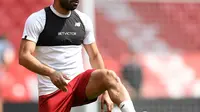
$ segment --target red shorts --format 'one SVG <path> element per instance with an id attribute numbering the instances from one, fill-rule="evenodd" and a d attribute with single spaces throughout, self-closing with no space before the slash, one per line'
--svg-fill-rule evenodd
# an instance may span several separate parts
<path id="1" fill-rule="evenodd" d="M 39 112 L 70 112 L 71 108 L 71 107 L 80 106 L 86 104 L 91 103 L 97 100 L 97 98 L 92 100 L 88 100 L 86 94 L 85 90 L 91 76 L 91 73 L 95 70 L 93 69 L 89 70 L 88 70 L 82 73 L 75 78 L 67 85 L 68 91 L 66 92 L 64 92 L 60 90 L 58 90 L 53 93 L 46 95 L 39 96 Z"/>

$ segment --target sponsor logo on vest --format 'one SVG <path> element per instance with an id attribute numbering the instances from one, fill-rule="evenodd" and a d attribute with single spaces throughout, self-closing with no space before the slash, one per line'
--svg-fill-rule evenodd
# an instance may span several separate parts
<path id="1" fill-rule="evenodd" d="M 76 24 L 75 22 L 75 27 L 80 27 L 81 25 L 80 21 L 79 23 L 78 21 Z"/>
<path id="2" fill-rule="evenodd" d="M 75 32 L 58 32 L 58 34 L 59 36 L 70 35 L 74 36 L 78 34 Z"/>

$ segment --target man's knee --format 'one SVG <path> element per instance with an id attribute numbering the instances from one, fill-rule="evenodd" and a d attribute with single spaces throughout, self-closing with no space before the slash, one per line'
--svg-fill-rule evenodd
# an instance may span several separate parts
<path id="1" fill-rule="evenodd" d="M 121 83 L 120 79 L 114 71 L 105 69 L 101 71 L 102 76 L 102 80 L 105 86 L 109 87 L 110 86 L 115 86 L 117 82 L 118 83 Z"/>

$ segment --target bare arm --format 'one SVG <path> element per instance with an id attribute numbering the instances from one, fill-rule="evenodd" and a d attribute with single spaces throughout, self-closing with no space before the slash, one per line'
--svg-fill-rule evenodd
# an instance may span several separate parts
<path id="1" fill-rule="evenodd" d="M 86 16 L 87 20 L 87 21 L 85 25 L 86 31 L 86 35 L 84 41 L 84 48 L 85 48 L 87 53 L 89 56 L 90 63 L 92 67 L 92 68 L 101 69 L 105 69 L 105 67 L 104 62 L 95 42 L 95 38 L 93 26 L 92 22 L 89 17 Z M 110 112 L 113 107 L 113 102 L 111 100 L 107 91 L 106 91 L 102 94 L 101 101 L 101 111 L 105 110 L 104 109 L 104 104 L 106 104 L 108 108 L 108 112 L 109 110 Z"/>
<path id="2" fill-rule="evenodd" d="M 0 112 L 3 112 L 3 102 L 1 98 L 0 99 Z"/>
<path id="3" fill-rule="evenodd" d="M 68 91 L 67 90 L 66 86 L 67 84 L 64 79 L 70 80 L 69 79 L 69 78 L 61 73 L 62 72 L 57 72 L 57 71 L 43 64 L 34 57 L 33 54 L 35 50 L 36 45 L 35 42 L 34 42 L 27 40 L 22 40 L 21 42 L 19 54 L 19 61 L 20 65 L 24 66 L 25 67 L 31 71 L 37 73 L 41 75 L 48 76 L 49 76 L 53 84 L 60 89 L 64 91 Z"/>
<path id="4" fill-rule="evenodd" d="M 101 54 L 100 54 L 98 49 L 96 43 L 91 43 L 93 44 L 84 45 L 84 49 L 85 48 L 87 53 L 88 53 L 91 66 L 92 66 L 92 68 L 100 69 L 104 69 L 105 68 L 103 59 L 102 58 Z"/>
<path id="5" fill-rule="evenodd" d="M 22 40 L 21 42 L 19 54 L 19 64 L 23 66 L 31 71 L 45 76 L 49 76 L 55 72 L 55 70 L 43 64 L 39 61 L 33 56 L 34 50 L 35 52 L 36 43 L 28 40 Z"/>
<path id="6" fill-rule="evenodd" d="M 31 71 L 39 74 L 45 76 L 49 76 L 49 79 L 50 77 L 52 83 L 58 88 L 64 91 L 67 91 L 66 85 L 68 84 L 66 82 L 65 79 L 68 80 L 70 79 L 65 75 L 60 72 L 55 70 L 52 68 L 48 67 L 48 66 L 43 64 L 33 56 L 33 55 L 35 51 L 37 41 L 40 34 L 43 30 L 44 26 L 44 17 L 40 15 L 37 14 L 39 13 L 35 13 L 28 17 L 28 18 L 26 21 L 23 34 L 23 39 L 21 42 L 19 54 L 19 64 L 23 66 Z"/>

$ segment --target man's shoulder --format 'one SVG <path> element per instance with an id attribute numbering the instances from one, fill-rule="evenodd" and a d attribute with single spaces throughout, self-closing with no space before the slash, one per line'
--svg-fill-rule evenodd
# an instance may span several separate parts
<path id="1" fill-rule="evenodd" d="M 78 14 L 82 15 L 86 14 L 77 9 L 73 10 Z"/>
<path id="2" fill-rule="evenodd" d="M 77 10 L 74 10 L 79 16 L 83 21 L 83 22 L 90 21 L 90 18 L 87 14 L 80 11 L 76 9 Z"/>
<path id="3" fill-rule="evenodd" d="M 87 14 L 76 9 L 77 10 L 74 10 L 78 15 L 84 18 L 88 18 L 89 16 Z"/>
<path id="4" fill-rule="evenodd" d="M 41 10 L 34 12 L 31 14 L 30 15 L 27 20 L 32 21 L 42 21 L 46 19 L 46 14 L 44 9 L 41 9 Z"/>

